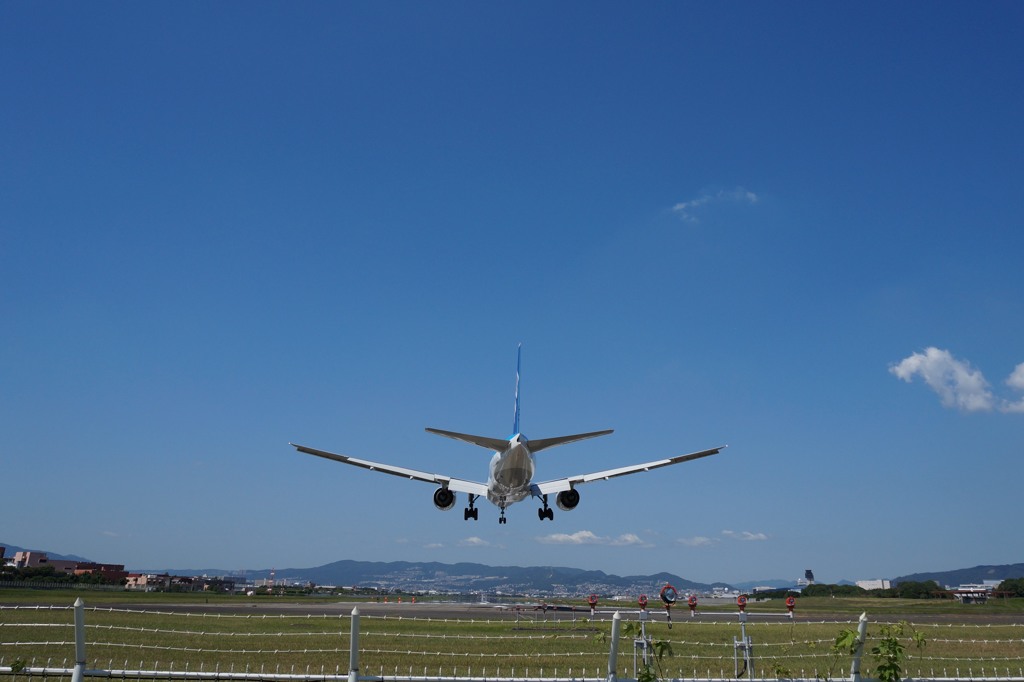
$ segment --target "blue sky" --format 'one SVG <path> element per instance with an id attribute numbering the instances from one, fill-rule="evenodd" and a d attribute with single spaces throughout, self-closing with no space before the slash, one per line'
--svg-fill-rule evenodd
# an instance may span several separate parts
<path id="1" fill-rule="evenodd" d="M 797 577 L 811 567 L 819 580 L 862 579 L 1022 560 L 1023 541 L 1003 528 L 1017 516 L 1024 439 L 1024 234 L 1022 230 L 1024 6 L 1012 2 L 778 3 L 69 3 L 0 4 L 0 387 L 0 441 L 6 509 L 1 541 L 142 567 L 288 568 L 346 559 L 573 566 L 625 574 L 670 571 L 697 581 Z M 541 480 L 729 444 L 721 456 L 582 488 L 579 508 L 540 524 L 532 501 L 512 506 L 505 527 L 487 504 L 476 523 L 433 509 L 431 487 L 300 455 L 287 442 L 479 480 L 486 476 L 487 452 L 423 432 L 425 426 L 504 437 L 511 426 L 516 344 L 523 342 L 522 428 L 531 439 L 613 427 L 615 435 L 540 453 Z"/>

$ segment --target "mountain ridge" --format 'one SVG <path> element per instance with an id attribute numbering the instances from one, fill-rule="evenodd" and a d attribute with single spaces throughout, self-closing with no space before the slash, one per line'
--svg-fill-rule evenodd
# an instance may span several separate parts
<path id="1" fill-rule="evenodd" d="M 665 572 L 643 575 L 620 576 L 599 570 L 550 566 L 494 566 L 470 562 L 447 564 L 439 562 L 376 562 L 345 559 L 310 568 L 260 569 L 242 571 L 248 578 L 269 579 L 272 571 L 279 580 L 350 586 L 376 587 L 383 589 L 419 590 L 444 589 L 475 592 L 482 591 L 519 590 L 530 592 L 583 593 L 600 587 L 606 592 L 657 591 L 668 582 L 681 591 L 710 591 L 715 587 L 746 590 L 758 586 L 782 587 L 794 584 L 795 580 L 772 579 L 753 580 L 729 583 L 719 581 L 707 583 L 688 580 L 676 574 Z M 934 580 L 941 585 L 957 585 L 1024 577 L 1024 563 L 997 565 L 980 565 L 969 568 L 914 573 L 891 579 L 893 583 Z M 165 573 L 184 575 L 238 575 L 240 571 L 217 568 L 192 569 L 182 568 L 132 568 L 132 572 Z M 0 543 L 9 559 L 18 551 L 41 551 L 56 560 L 91 562 L 91 559 L 44 550 L 30 550 L 11 544 Z M 839 584 L 851 582 L 843 579 Z"/>

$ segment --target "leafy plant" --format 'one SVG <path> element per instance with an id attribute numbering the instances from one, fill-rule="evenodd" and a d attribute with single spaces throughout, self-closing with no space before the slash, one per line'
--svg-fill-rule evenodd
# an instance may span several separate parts
<path id="1" fill-rule="evenodd" d="M 645 662 L 637 672 L 637 682 L 656 682 L 660 679 L 662 671 L 660 663 L 663 657 L 674 655 L 671 642 L 663 640 L 652 640 L 648 637 L 648 643 L 654 654 L 653 663 L 649 661 Z M 624 635 L 628 637 L 639 638 L 643 632 L 641 627 L 636 623 L 631 622 L 625 624 L 622 629 Z"/>
<path id="2" fill-rule="evenodd" d="M 876 675 L 881 682 L 901 682 L 903 673 L 903 664 L 906 658 L 906 651 L 901 639 L 909 626 L 905 621 L 891 625 L 882 625 L 881 630 L 881 636 L 877 645 L 871 648 L 871 653 L 876 662 Z M 911 634 L 911 640 L 919 650 L 927 644 L 923 634 L 915 632 Z"/>
<path id="3" fill-rule="evenodd" d="M 836 638 L 832 648 L 835 652 L 849 655 L 853 655 L 856 651 L 858 643 L 858 633 L 856 629 L 844 628 L 840 632 Z"/>
<path id="4" fill-rule="evenodd" d="M 790 668 L 777 661 L 773 663 L 772 670 L 772 674 L 779 679 L 792 677 L 793 673 Z"/>
<path id="5" fill-rule="evenodd" d="M 836 666 L 840 660 L 855 654 L 858 644 L 858 633 L 856 629 L 847 628 L 843 628 L 836 637 L 830 648 L 831 656 L 828 667 L 824 675 L 816 674 L 817 679 L 832 680 Z"/>

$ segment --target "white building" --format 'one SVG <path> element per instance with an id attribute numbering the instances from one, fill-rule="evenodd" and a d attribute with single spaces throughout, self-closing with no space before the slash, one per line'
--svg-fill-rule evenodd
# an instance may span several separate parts
<path id="1" fill-rule="evenodd" d="M 882 579 L 874 579 L 872 580 L 864 580 L 858 581 L 854 584 L 859 587 L 866 590 L 872 590 L 891 589 L 891 584 L 890 580 Z"/>

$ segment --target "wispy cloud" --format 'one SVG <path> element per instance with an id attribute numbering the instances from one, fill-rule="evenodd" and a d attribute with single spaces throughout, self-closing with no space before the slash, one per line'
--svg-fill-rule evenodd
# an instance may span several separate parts
<path id="1" fill-rule="evenodd" d="M 471 536 L 458 542 L 459 547 L 479 547 L 483 548 L 488 547 L 501 547 L 489 541 L 476 536 Z"/>
<path id="2" fill-rule="evenodd" d="M 990 411 L 997 410 L 1008 413 L 1024 413 L 1024 398 L 1016 401 L 996 397 L 981 371 L 973 368 L 969 362 L 954 357 L 949 351 L 928 346 L 923 353 L 915 353 L 888 368 L 891 373 L 902 380 L 909 383 L 919 376 L 930 389 L 938 395 L 943 406 L 966 412 Z M 1020 363 L 1005 381 L 1006 385 L 1015 390 L 1024 391 L 1024 363 Z"/>
<path id="3" fill-rule="evenodd" d="M 743 541 L 764 541 L 768 540 L 768 536 L 765 534 L 760 532 L 756 533 L 748 531 L 743 531 L 723 530 L 722 533 L 726 537 Z"/>
<path id="4" fill-rule="evenodd" d="M 694 223 L 699 222 L 695 214 L 700 208 L 710 204 L 725 203 L 745 203 L 756 204 L 759 199 L 755 193 L 740 187 L 730 190 L 721 190 L 714 192 L 703 191 L 699 197 L 675 204 L 671 209 L 682 221 Z"/>
<path id="5" fill-rule="evenodd" d="M 703 536 L 696 536 L 689 538 L 680 538 L 675 541 L 678 543 L 690 547 L 703 547 L 712 545 L 719 541 L 715 539 Z"/>
<path id="6" fill-rule="evenodd" d="M 557 533 L 537 538 L 537 541 L 543 544 L 570 545 L 591 545 L 648 547 L 652 546 L 635 534 L 624 534 L 617 537 L 609 537 L 599 536 L 588 530 L 582 530 L 571 534 Z"/>
<path id="7" fill-rule="evenodd" d="M 1017 365 L 1011 375 L 1006 379 L 1005 383 L 1015 390 L 1024 392 L 1024 362 Z M 1003 408 L 1004 412 L 1024 413 L 1024 397 L 1014 402 L 1010 402 L 1006 401 Z"/>

